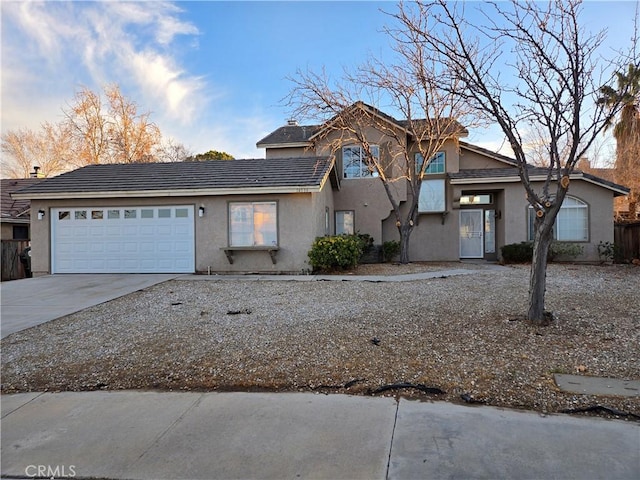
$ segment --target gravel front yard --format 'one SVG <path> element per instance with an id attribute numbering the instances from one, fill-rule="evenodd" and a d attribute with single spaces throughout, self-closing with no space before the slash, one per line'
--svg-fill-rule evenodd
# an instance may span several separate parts
<path id="1" fill-rule="evenodd" d="M 640 268 L 626 265 L 588 266 L 551 264 L 548 271 L 547 307 L 557 317 L 552 326 L 537 328 L 515 319 L 526 311 L 529 266 L 513 266 L 502 272 L 482 271 L 476 274 L 398 283 L 346 282 L 234 281 L 204 279 L 171 281 L 2 339 L 2 392 L 114 389 L 312 391 L 368 394 L 381 386 L 403 382 L 438 388 L 447 393 L 432 395 L 411 388 L 384 392 L 422 398 L 458 401 L 463 394 L 492 405 L 552 412 L 597 404 L 640 415 L 639 397 L 596 397 L 560 392 L 553 380 L 553 373 L 572 373 L 640 380 Z M 357 273 L 403 273 L 446 268 L 484 268 L 474 265 L 454 263 L 369 266 L 361 266 Z"/>

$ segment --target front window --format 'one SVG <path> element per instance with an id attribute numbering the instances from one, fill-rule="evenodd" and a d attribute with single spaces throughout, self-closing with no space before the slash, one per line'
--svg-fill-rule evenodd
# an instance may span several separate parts
<path id="1" fill-rule="evenodd" d="M 445 152 L 437 152 L 432 158 L 430 162 L 425 169 L 424 174 L 442 174 L 446 172 L 445 156 Z M 415 156 L 416 172 L 419 175 L 422 170 L 424 162 L 422 154 L 416 152 Z"/>
<path id="2" fill-rule="evenodd" d="M 376 177 L 379 175 L 375 170 L 371 171 L 367 163 L 366 152 L 361 146 L 346 146 L 342 148 L 343 172 L 343 178 L 359 178 Z M 380 156 L 379 147 L 375 145 L 370 145 L 370 151 L 376 162 L 379 161 Z"/>
<path id="3" fill-rule="evenodd" d="M 229 204 L 229 236 L 230 246 L 274 246 L 278 245 L 277 231 L 277 206 L 276 202 L 235 202 Z"/>
<path id="4" fill-rule="evenodd" d="M 425 213 L 444 212 L 446 203 L 445 192 L 445 179 L 428 179 L 421 182 L 418 207 L 419 213 Z"/>
<path id="5" fill-rule="evenodd" d="M 554 239 L 558 241 L 576 241 L 581 242 L 588 241 L 588 205 L 577 198 L 571 197 L 566 197 L 556 218 L 553 230 Z M 535 210 L 530 205 L 528 210 L 529 234 L 529 239 L 531 242 L 534 238 L 534 228 Z"/>
<path id="6" fill-rule="evenodd" d="M 354 211 L 335 211 L 336 227 L 335 231 L 337 236 L 338 235 L 344 234 L 351 235 L 355 233 L 354 225 Z"/>

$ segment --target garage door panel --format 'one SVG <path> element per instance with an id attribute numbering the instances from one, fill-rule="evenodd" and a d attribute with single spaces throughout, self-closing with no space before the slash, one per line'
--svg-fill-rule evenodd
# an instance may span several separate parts
<path id="1" fill-rule="evenodd" d="M 128 242 L 130 241 L 123 243 L 122 247 L 123 253 L 128 254 L 133 253 L 137 253 L 138 249 L 138 244 L 134 242 Z"/>
<path id="2" fill-rule="evenodd" d="M 100 242 L 101 243 L 91 243 L 90 245 L 89 252 L 92 254 L 101 254 L 105 253 L 105 244 Z"/>
<path id="3" fill-rule="evenodd" d="M 143 252 L 155 252 L 156 250 L 156 242 L 144 241 L 140 243 L 140 251 Z"/>
<path id="4" fill-rule="evenodd" d="M 172 243 L 168 242 L 157 243 L 157 252 L 160 254 L 165 254 L 173 251 L 173 247 Z"/>
<path id="5" fill-rule="evenodd" d="M 188 231 L 188 226 L 184 225 L 175 225 L 174 228 L 174 234 L 179 235 L 187 235 Z"/>
<path id="6" fill-rule="evenodd" d="M 175 251 L 178 252 L 185 253 L 189 251 L 190 247 L 188 243 L 184 242 L 175 242 L 174 247 Z"/>
<path id="7" fill-rule="evenodd" d="M 195 270 L 194 221 L 193 206 L 131 207 L 116 208 L 102 207 L 53 209 L 52 214 L 52 273 L 190 273 Z"/>
<path id="8" fill-rule="evenodd" d="M 106 264 L 105 260 L 101 259 L 93 259 L 91 260 L 90 261 L 90 268 L 93 270 L 100 271 L 98 270 L 103 270 L 106 268 Z"/>
<path id="9" fill-rule="evenodd" d="M 156 234 L 161 235 L 171 235 L 173 234 L 171 225 L 157 225 L 156 228 Z"/>
<path id="10" fill-rule="evenodd" d="M 83 225 L 78 225 L 80 226 L 74 226 L 72 229 L 72 233 L 74 237 L 86 237 L 90 234 L 89 233 L 87 226 Z"/>

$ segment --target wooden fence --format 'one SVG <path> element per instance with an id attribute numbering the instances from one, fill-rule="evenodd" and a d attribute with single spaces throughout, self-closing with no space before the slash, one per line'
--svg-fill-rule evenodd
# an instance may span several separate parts
<path id="1" fill-rule="evenodd" d="M 635 221 L 631 222 L 625 222 L 615 223 L 614 230 L 614 244 L 617 245 L 620 250 L 621 257 L 625 260 L 631 260 L 640 258 L 640 221 Z"/>
<path id="2" fill-rule="evenodd" d="M 29 244 L 28 240 L 1 240 L 1 280 L 4 281 L 25 278 L 25 270 L 20 260 L 20 254 Z"/>

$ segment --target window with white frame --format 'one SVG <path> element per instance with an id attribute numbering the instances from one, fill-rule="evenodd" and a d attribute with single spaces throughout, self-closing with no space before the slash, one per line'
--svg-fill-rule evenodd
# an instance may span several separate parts
<path id="1" fill-rule="evenodd" d="M 354 211 L 348 210 L 343 211 L 336 211 L 335 214 L 336 226 L 335 231 L 336 235 L 346 234 L 351 235 L 355 233 L 354 224 Z"/>
<path id="2" fill-rule="evenodd" d="M 378 172 L 370 170 L 367 161 L 365 150 L 360 146 L 351 145 L 342 148 L 343 174 L 343 178 L 347 179 L 356 178 L 363 178 L 378 177 Z M 371 145 L 369 148 L 372 155 L 377 162 L 380 157 L 379 147 L 376 145 Z"/>
<path id="3" fill-rule="evenodd" d="M 273 246 L 278 245 L 277 226 L 277 202 L 233 202 L 229 204 L 229 240 L 230 246 Z"/>
<path id="4" fill-rule="evenodd" d="M 588 241 L 589 236 L 588 205 L 584 202 L 574 197 L 567 196 L 564 201 L 556 218 L 553 230 L 554 239 L 558 241 L 572 241 L 581 242 Z M 528 211 L 529 239 L 531 242 L 534 238 L 534 223 L 536 212 L 530 205 Z"/>
<path id="5" fill-rule="evenodd" d="M 444 174 L 446 171 L 445 152 L 437 152 L 432 158 L 430 162 L 427 166 L 425 170 L 424 174 Z M 415 155 L 416 173 L 420 174 L 422 170 L 424 161 L 421 153 L 416 153 Z"/>

